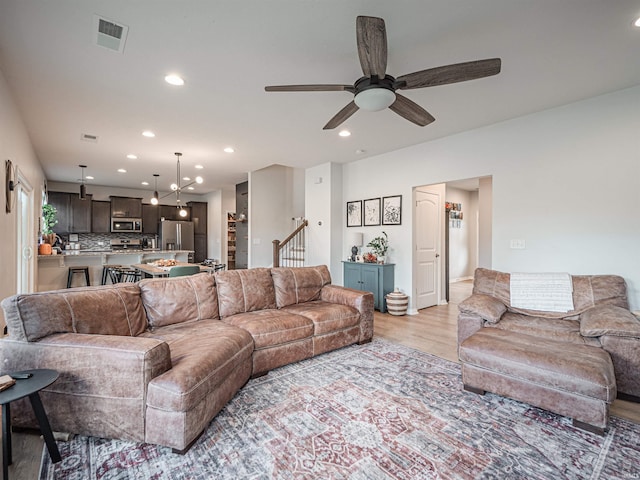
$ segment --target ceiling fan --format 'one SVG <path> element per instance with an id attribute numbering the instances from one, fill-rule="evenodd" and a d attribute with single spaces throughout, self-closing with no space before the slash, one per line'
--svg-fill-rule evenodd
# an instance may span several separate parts
<path id="1" fill-rule="evenodd" d="M 376 17 L 358 16 L 356 22 L 357 46 L 360 63 L 364 75 L 352 85 L 329 84 L 266 86 L 265 91 L 270 92 L 321 91 L 346 91 L 354 94 L 354 99 L 341 110 L 324 126 L 324 130 L 336 128 L 361 108 L 370 111 L 378 111 L 388 107 L 397 114 L 419 126 L 425 126 L 433 122 L 435 118 L 415 102 L 399 94 L 396 90 L 406 90 L 455 83 L 495 75 L 500 72 L 501 58 L 484 59 L 432 68 L 408 74 L 395 78 L 386 74 L 387 54 L 386 30 L 384 20 Z"/>

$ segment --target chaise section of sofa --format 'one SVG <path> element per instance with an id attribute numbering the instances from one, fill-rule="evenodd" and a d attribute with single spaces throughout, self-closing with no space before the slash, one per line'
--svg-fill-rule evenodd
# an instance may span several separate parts
<path id="1" fill-rule="evenodd" d="M 7 323 L 9 336 L 0 342 L 0 361 L 4 372 L 40 368 L 52 368 L 61 373 L 59 379 L 40 393 L 53 429 L 59 431 L 138 441 L 145 441 L 145 418 L 147 387 L 151 380 L 171 368 L 170 350 L 167 344 L 161 340 L 137 337 L 147 326 L 138 286 L 130 284 L 119 284 L 111 286 L 80 288 L 14 296 L 3 300 L 2 305 Z M 12 404 L 12 421 L 15 426 L 36 427 L 37 423 L 25 400 Z"/>

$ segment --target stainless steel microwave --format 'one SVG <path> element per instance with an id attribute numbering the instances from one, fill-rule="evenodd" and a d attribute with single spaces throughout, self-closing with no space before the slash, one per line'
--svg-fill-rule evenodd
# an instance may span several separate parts
<path id="1" fill-rule="evenodd" d="M 142 220 L 139 218 L 111 218 L 111 233 L 121 233 L 125 232 L 140 233 L 142 232 Z"/>

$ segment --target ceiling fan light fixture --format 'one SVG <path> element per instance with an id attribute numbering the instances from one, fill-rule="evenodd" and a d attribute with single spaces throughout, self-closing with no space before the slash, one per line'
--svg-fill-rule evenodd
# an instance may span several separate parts
<path id="1" fill-rule="evenodd" d="M 361 109 L 369 111 L 379 111 L 387 108 L 395 102 L 396 96 L 392 90 L 385 88 L 376 87 L 367 89 L 360 92 L 356 95 L 354 101 L 357 106 Z"/>

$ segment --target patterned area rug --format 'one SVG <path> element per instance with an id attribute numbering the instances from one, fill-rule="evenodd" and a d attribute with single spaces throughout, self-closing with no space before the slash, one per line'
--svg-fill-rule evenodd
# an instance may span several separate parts
<path id="1" fill-rule="evenodd" d="M 163 447 L 122 441 L 79 436 L 71 441 L 58 443 L 64 461 L 53 466 L 44 449 L 41 479 L 344 479 L 606 479 L 640 479 L 640 426 L 618 418 L 612 418 L 605 438 L 573 428 L 569 419 L 492 394 L 481 396 L 463 391 L 458 365 L 427 354 L 381 340 L 367 345 L 349 347 L 273 371 L 266 376 L 250 381 L 212 422 L 207 430 L 185 456 L 180 456 Z"/>

